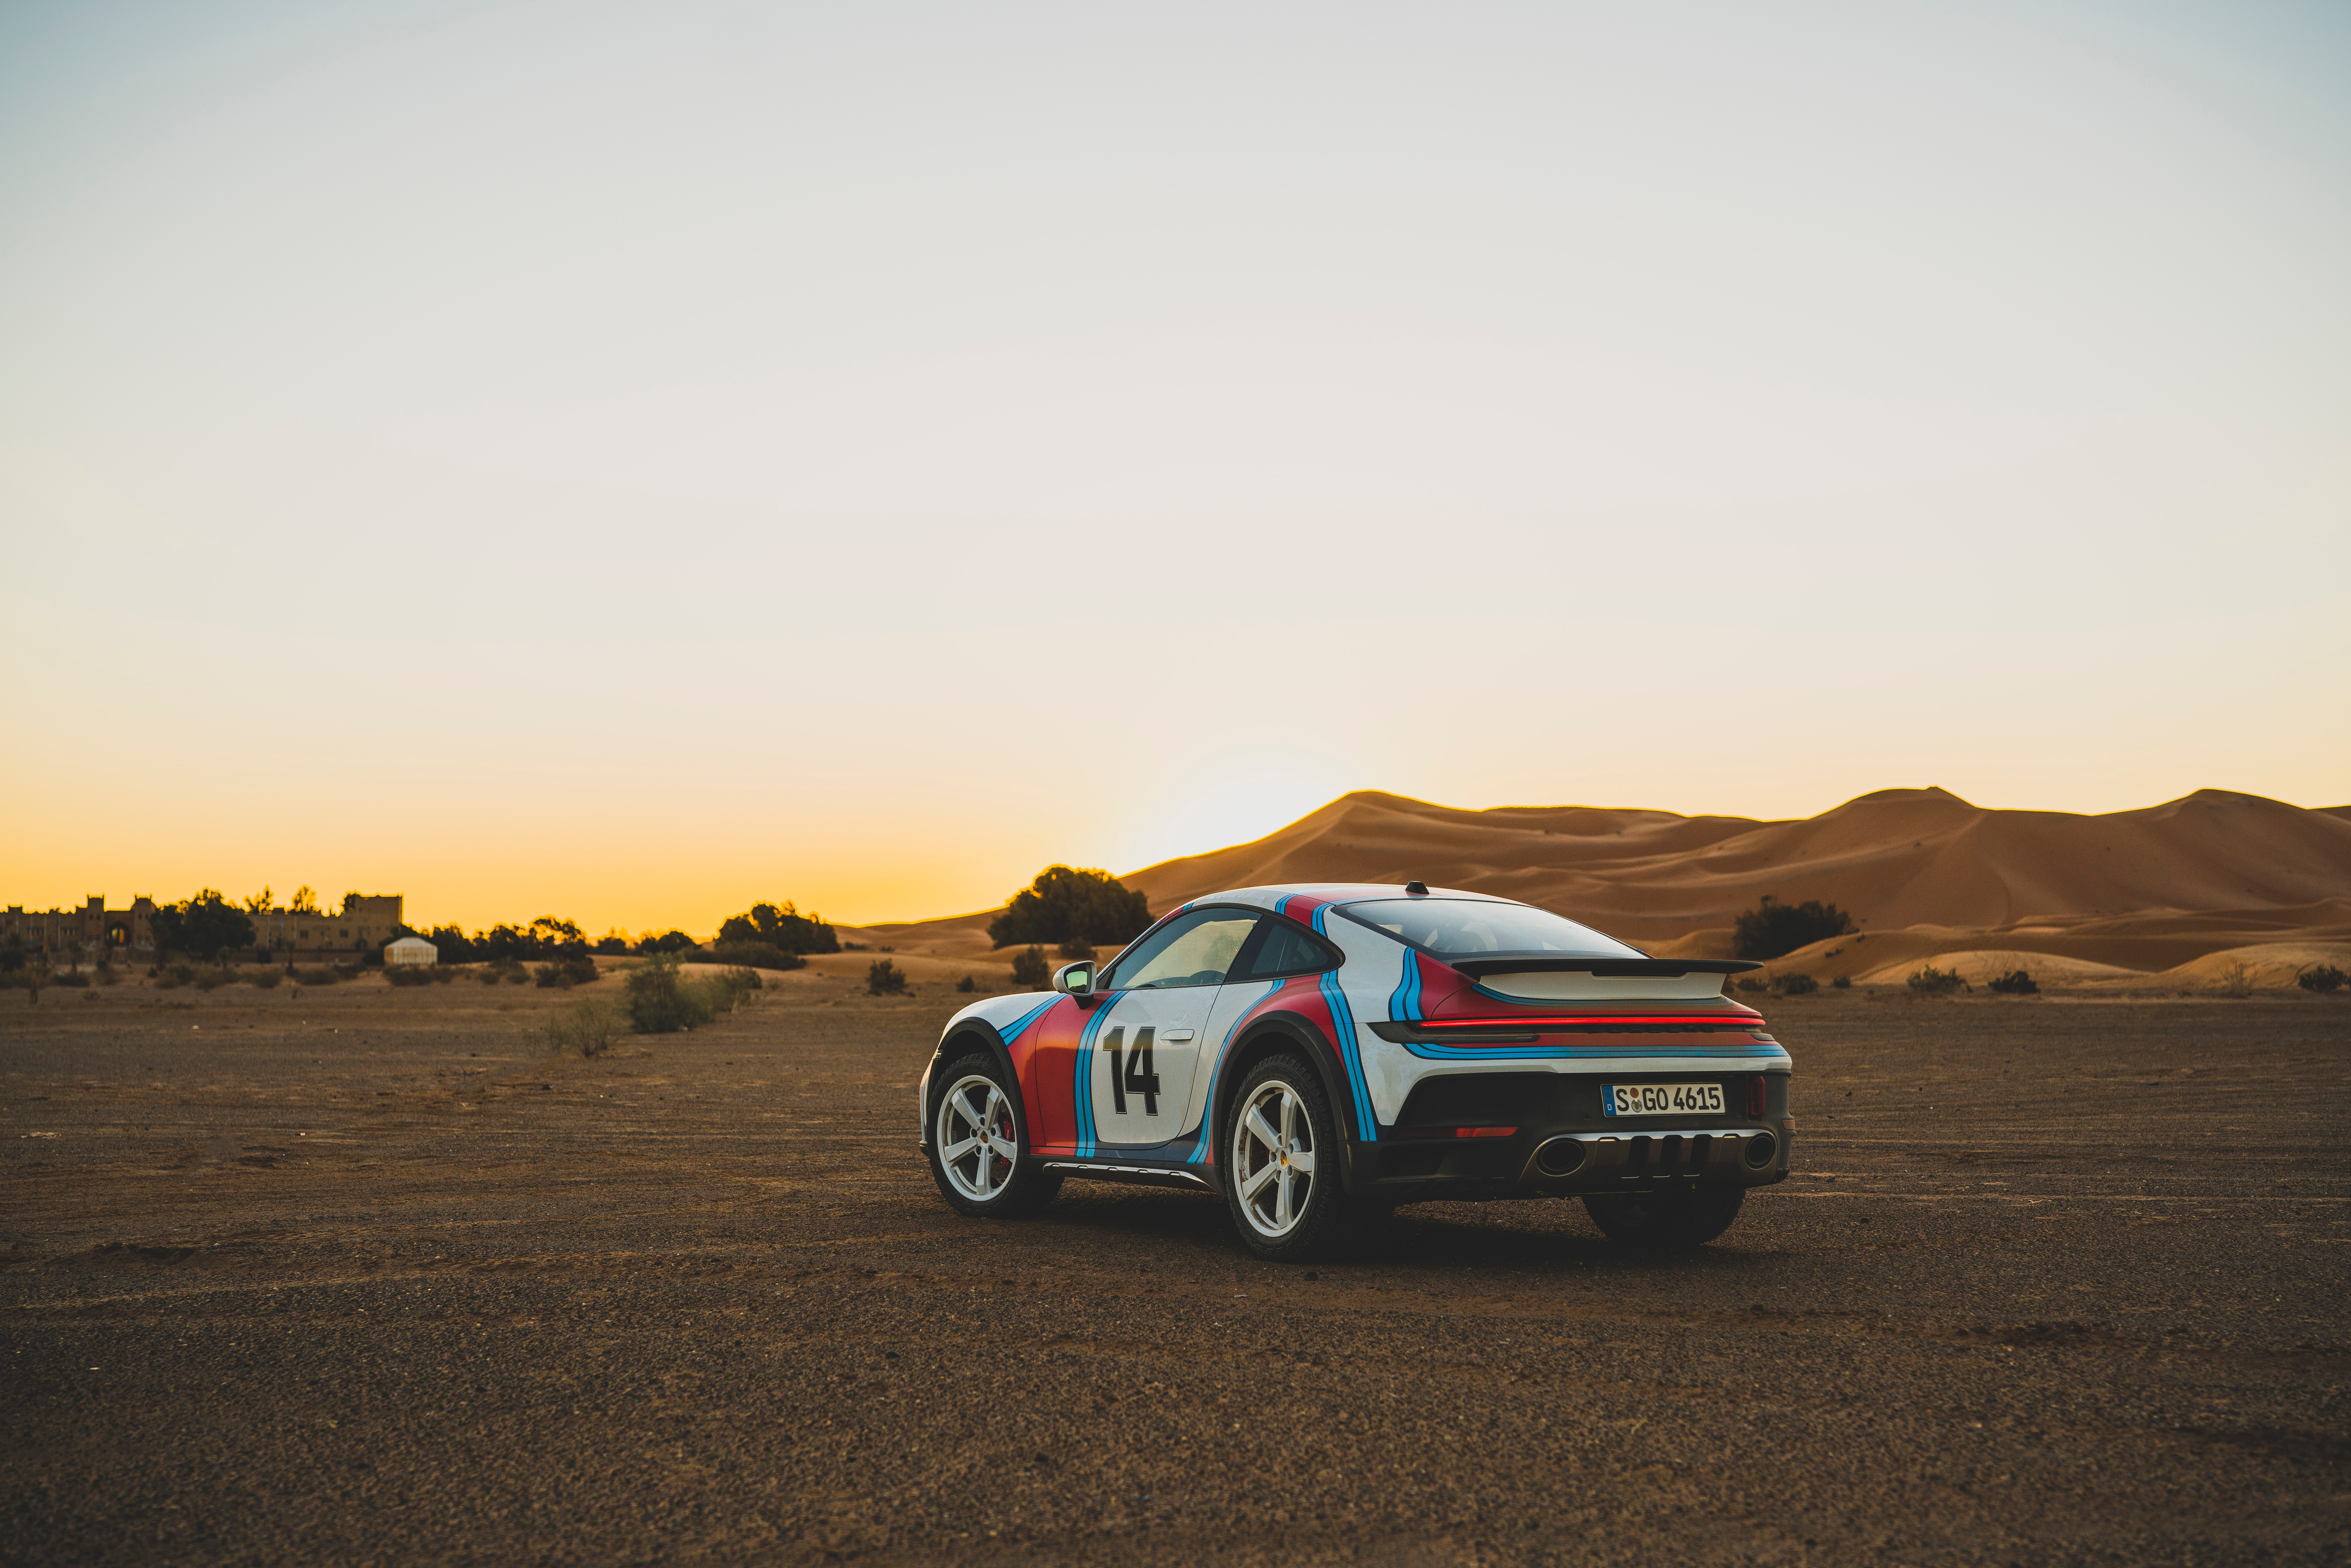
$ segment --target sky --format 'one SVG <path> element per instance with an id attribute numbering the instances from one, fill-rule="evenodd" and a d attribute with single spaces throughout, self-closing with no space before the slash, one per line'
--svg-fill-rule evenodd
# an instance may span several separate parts
<path id="1" fill-rule="evenodd" d="M 0 40 L 0 901 L 38 906 L 219 887 L 405 892 L 415 924 L 531 918 L 699 931 L 761 897 L 867 922 L 992 906 L 1051 861 L 1123 870 L 1259 836 L 1353 788 L 1464 805 L 1583 803 L 1787 818 L 1881 787 L 1939 785 L 1986 806 L 2113 811 L 2214 786 L 2319 806 L 2350 801 L 2351 10 L 2325 3 L 1518 4 L 1475 0 L 1155 5 L 57 4 L 8 0 Z"/>

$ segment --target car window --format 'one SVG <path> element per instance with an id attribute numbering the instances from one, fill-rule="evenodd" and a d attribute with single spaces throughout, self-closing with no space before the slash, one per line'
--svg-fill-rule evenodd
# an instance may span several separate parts
<path id="1" fill-rule="evenodd" d="M 1332 956 L 1318 942 L 1301 929 L 1282 920 L 1267 920 L 1265 936 L 1249 962 L 1247 978 L 1254 979 L 1314 973 L 1332 966 Z"/>
<path id="2" fill-rule="evenodd" d="M 1105 989 L 1165 988 L 1219 985 L 1259 917 L 1249 912 L 1228 909 L 1207 909 L 1179 916 L 1148 936 L 1118 962 Z"/>
<path id="3" fill-rule="evenodd" d="M 1549 953 L 1632 958 L 1644 956 L 1638 950 L 1560 915 L 1524 904 L 1491 901 L 1422 897 L 1364 902 L 1343 906 L 1343 914 L 1442 957 L 1489 953 L 1530 954 Z"/>

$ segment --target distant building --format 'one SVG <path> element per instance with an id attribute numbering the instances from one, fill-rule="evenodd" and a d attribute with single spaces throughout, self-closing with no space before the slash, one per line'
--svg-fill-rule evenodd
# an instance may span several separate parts
<path id="1" fill-rule="evenodd" d="M 72 910 L 27 911 L 22 906 L 9 906 L 0 914 L 0 944 L 13 936 L 27 950 L 98 955 L 101 950 L 115 949 L 152 953 L 152 940 L 150 920 L 157 905 L 146 895 L 136 896 L 128 911 L 108 911 L 102 895 L 89 895 L 83 907 Z"/>
<path id="2" fill-rule="evenodd" d="M 418 966 L 432 966 L 437 964 L 437 946 L 425 939 L 414 936 L 405 936 L 387 944 L 383 950 L 383 961 L 388 966 L 413 965 Z"/>
<path id="3" fill-rule="evenodd" d="M 341 914 L 273 910 L 250 915 L 255 930 L 254 946 L 233 956 L 250 959 L 266 951 L 275 957 L 356 957 L 401 936 L 405 895 L 352 895 L 344 901 Z M 0 945 L 13 936 L 26 949 L 93 957 L 117 951 L 150 961 L 155 957 L 152 919 L 157 906 L 149 895 L 138 895 L 128 911 L 109 911 L 102 895 L 89 895 L 83 907 L 73 910 L 30 911 L 13 905 L 0 913 Z"/>
<path id="4" fill-rule="evenodd" d="M 275 910 L 253 915 L 256 950 L 266 949 L 279 956 L 361 953 L 378 947 L 401 935 L 404 895 L 352 895 L 345 900 L 340 915 Z"/>

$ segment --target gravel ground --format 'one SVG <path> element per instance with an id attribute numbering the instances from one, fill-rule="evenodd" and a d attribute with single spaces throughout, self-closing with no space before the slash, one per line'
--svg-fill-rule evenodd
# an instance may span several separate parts
<path id="1" fill-rule="evenodd" d="M 1037 1219 L 967 1222 L 938 1201 L 915 1148 L 909 1092 L 952 998 L 819 1001 L 790 992 L 690 1035 L 631 1040 L 597 1061 L 551 1058 L 531 1040 L 550 993 L 472 985 L 394 991 L 373 981 L 306 992 L 112 990 L 0 998 L 2 1559 L 9 1563 L 726 1562 L 2118 1563 L 2343 1561 L 2351 1534 L 2351 1424 L 2345 1400 L 2351 1155 L 2331 1139 L 2351 1061 L 2351 1005 L 2300 1000 L 2136 1003 L 1823 995 L 1769 1009 L 1798 1067 L 1798 1177 L 1756 1197 L 1722 1242 L 1684 1257 L 1620 1256 L 1572 1204 L 1439 1205 L 1407 1210 L 1381 1253 L 1308 1271 L 1252 1262 L 1233 1241 L 1217 1199 L 1075 1182 Z"/>

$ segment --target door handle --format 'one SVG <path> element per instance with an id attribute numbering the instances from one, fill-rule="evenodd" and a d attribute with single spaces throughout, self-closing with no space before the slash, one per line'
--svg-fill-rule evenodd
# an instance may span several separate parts
<path id="1" fill-rule="evenodd" d="M 1188 1028 L 1163 1030 L 1158 1037 L 1163 1040 L 1169 1041 L 1185 1041 L 1194 1039 L 1194 1030 Z"/>

